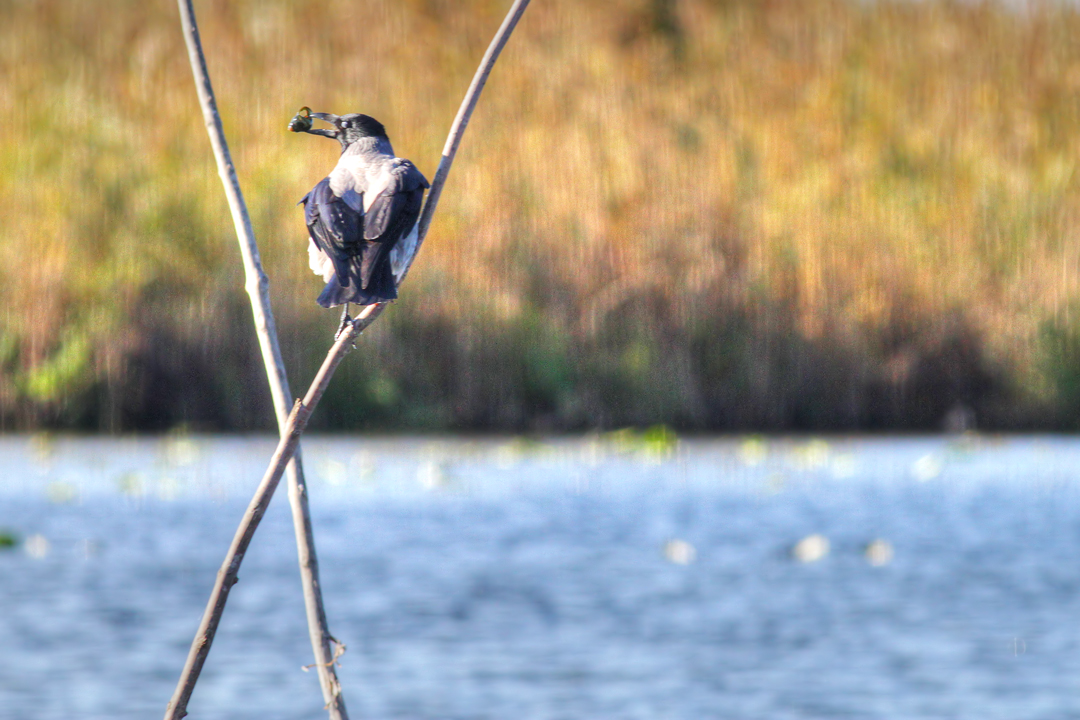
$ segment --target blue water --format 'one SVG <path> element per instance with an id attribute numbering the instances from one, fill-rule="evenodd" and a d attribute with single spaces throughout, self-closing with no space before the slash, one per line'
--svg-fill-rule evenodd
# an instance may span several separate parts
<path id="1" fill-rule="evenodd" d="M 314 439 L 304 444 L 330 629 L 348 646 L 339 671 L 351 717 L 432 719 L 897 718 L 1063 719 L 1080 717 L 1080 442 L 1064 438 L 691 441 L 655 448 L 616 436 L 554 442 Z M 273 447 L 267 438 L 121 440 L 0 438 L 0 528 L 17 533 L 22 544 L 0 553 L 0 719 L 153 718 L 164 712 L 224 551 Z M 311 661 L 285 493 L 273 503 L 245 562 L 190 709 L 192 718 L 325 718 L 316 676 L 300 668 Z M 867 544 L 889 550 L 869 559 Z"/>

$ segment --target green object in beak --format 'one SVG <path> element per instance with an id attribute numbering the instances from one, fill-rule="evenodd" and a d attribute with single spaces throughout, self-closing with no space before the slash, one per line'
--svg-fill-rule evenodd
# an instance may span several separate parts
<path id="1" fill-rule="evenodd" d="M 311 115 L 310 107 L 304 106 L 296 114 L 289 123 L 288 129 L 293 132 L 308 132 L 312 127 L 313 121 Z"/>

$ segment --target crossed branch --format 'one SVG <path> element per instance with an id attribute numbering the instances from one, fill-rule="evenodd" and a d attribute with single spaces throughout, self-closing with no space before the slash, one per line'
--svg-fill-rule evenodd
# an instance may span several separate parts
<path id="1" fill-rule="evenodd" d="M 308 623 L 321 687 L 331 720 L 349 720 L 334 667 L 341 652 L 331 653 L 331 642 L 322 601 L 306 488 L 299 456 L 299 439 L 336 369 L 356 339 L 386 308 L 385 302 L 368 306 L 340 333 L 302 400 L 297 400 L 289 411 L 289 391 L 269 299 L 268 279 L 263 271 L 251 223 L 224 135 L 202 48 L 191 0 L 178 0 L 185 38 L 202 110 L 236 228 L 246 274 L 246 288 L 252 303 L 255 324 L 277 413 L 280 439 L 267 470 L 245 512 L 219 572 L 176 689 L 165 714 L 165 720 L 179 720 L 187 715 L 186 708 L 210 649 L 228 597 L 249 544 L 283 475 L 288 471 L 291 504 L 297 538 Z M 492 68 L 530 0 L 515 0 L 484 56 L 454 120 L 419 220 L 416 249 L 397 281 L 402 283 L 424 240 L 461 139 Z"/>

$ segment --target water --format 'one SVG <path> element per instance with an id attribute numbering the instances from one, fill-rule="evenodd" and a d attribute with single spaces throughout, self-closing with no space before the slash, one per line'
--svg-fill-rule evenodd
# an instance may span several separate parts
<path id="1" fill-rule="evenodd" d="M 330 628 L 348 647 L 339 671 L 352 717 L 373 719 L 952 718 L 1061 720 L 1080 716 L 1080 441 L 1058 438 L 683 442 L 673 449 L 624 437 L 552 442 L 313 439 L 305 447 Z M 165 709 L 227 543 L 273 448 L 267 439 L 100 440 L 14 437 L 0 440 L 0 526 L 21 536 L 20 547 L 0 552 L 0 719 L 153 718 Z M 190 708 L 192 718 L 325 718 L 315 675 L 300 668 L 311 661 L 285 496 L 279 495 L 255 538 Z"/>

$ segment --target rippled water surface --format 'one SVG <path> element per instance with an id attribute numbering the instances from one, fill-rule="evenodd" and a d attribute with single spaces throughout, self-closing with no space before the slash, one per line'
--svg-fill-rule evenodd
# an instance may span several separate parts
<path id="1" fill-rule="evenodd" d="M 663 718 L 954 718 L 1059 720 L 1080 714 L 1080 442 L 1062 438 L 688 441 L 674 447 L 611 437 L 554 442 L 312 439 L 304 447 L 331 631 L 349 646 L 339 671 L 352 718 L 478 719 Z M 18 536 L 18 546 L 0 551 L 0 718 L 159 718 L 172 691 L 219 563 L 273 447 L 271 439 L 187 438 L 136 440 L 0 438 L 0 528 Z M 280 492 L 254 540 L 190 709 L 192 718 L 325 718 L 316 676 L 300 669 L 310 658 L 287 502 Z"/>

